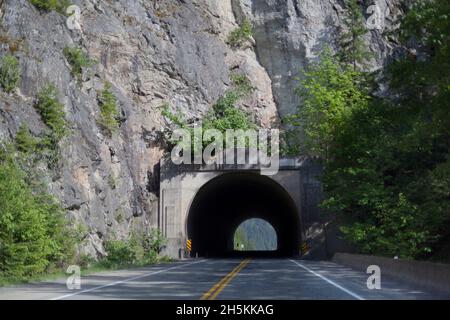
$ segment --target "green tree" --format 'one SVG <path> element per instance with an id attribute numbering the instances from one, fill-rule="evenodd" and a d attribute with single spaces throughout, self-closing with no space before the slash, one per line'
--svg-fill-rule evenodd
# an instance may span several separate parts
<path id="1" fill-rule="evenodd" d="M 74 76 L 76 76 L 79 81 L 81 81 L 83 69 L 92 66 L 93 62 L 85 52 L 81 48 L 73 47 L 67 47 L 63 49 L 63 53 L 71 67 L 71 70 Z"/>
<path id="2" fill-rule="evenodd" d="M 370 99 L 367 89 L 361 85 L 362 74 L 348 67 L 340 65 L 328 47 L 320 54 L 320 61 L 310 66 L 296 92 L 303 101 L 296 112 L 285 119 L 286 123 L 300 129 L 299 133 L 303 138 L 302 152 L 310 155 L 319 157 L 326 162 L 334 159 L 333 150 L 339 147 L 337 138 L 341 131 L 345 129 L 345 123 L 357 108 L 366 108 Z"/>
<path id="3" fill-rule="evenodd" d="M 39 140 L 32 135 L 27 125 L 26 124 L 22 124 L 19 129 L 15 137 L 17 149 L 21 152 L 27 155 L 31 155 L 36 154 L 34 153 L 38 151 L 39 144 Z"/>
<path id="4" fill-rule="evenodd" d="M 359 4 L 359 0 L 346 0 L 345 3 L 347 11 L 344 21 L 343 19 L 344 25 L 340 33 L 341 35 L 338 40 L 339 52 L 340 59 L 344 64 L 351 65 L 354 71 L 358 70 L 358 66 L 363 69 L 371 55 L 365 42 L 364 37 L 368 32 L 365 19 L 362 12 L 362 9 Z"/>
<path id="5" fill-rule="evenodd" d="M 110 136 L 118 130 L 119 124 L 117 120 L 119 113 L 117 105 L 117 100 L 112 92 L 110 83 L 106 83 L 102 92 L 99 98 L 100 113 L 100 117 L 98 121 L 99 123 L 108 134 Z"/>
<path id="6" fill-rule="evenodd" d="M 257 125 L 252 120 L 246 112 L 236 107 L 236 104 L 243 98 L 249 95 L 254 89 L 251 85 L 250 80 L 244 75 L 232 75 L 233 87 L 220 97 L 212 107 L 210 111 L 205 114 L 202 120 L 202 130 L 207 130 L 214 129 L 219 131 L 224 135 L 227 129 L 242 130 L 256 129 Z M 176 114 L 170 111 L 167 104 L 162 107 L 162 115 L 169 120 L 176 129 L 180 128 L 190 130 L 192 138 L 192 150 L 195 150 L 195 146 L 206 146 L 211 142 L 205 141 L 195 144 L 194 126 L 180 114 Z M 173 129 L 169 129 L 169 143 L 175 143 L 179 141 L 172 141 L 171 134 Z"/>
<path id="7" fill-rule="evenodd" d="M 9 147 L 1 147 L 0 154 L 0 281 L 26 280 L 43 273 L 53 267 L 60 266 L 66 261 L 71 250 L 72 244 L 67 236 L 63 209 L 54 199 L 40 189 L 32 190 L 26 182 L 24 173 L 13 156 L 14 150 Z"/>
<path id="8" fill-rule="evenodd" d="M 3 56 L 0 62 L 0 83 L 4 90 L 8 93 L 12 92 L 17 86 L 20 80 L 19 62 L 17 58 L 11 55 L 7 54 L 8 55 Z"/>
<path id="9" fill-rule="evenodd" d="M 336 213 L 344 235 L 360 252 L 390 256 L 397 255 L 404 258 L 424 258 L 446 246 L 450 240 L 449 181 L 450 120 L 448 102 L 449 98 L 450 60 L 448 43 L 450 31 L 447 17 L 450 16 L 450 5 L 445 1 L 418 1 L 404 17 L 400 31 L 400 38 L 407 50 L 403 56 L 392 63 L 385 72 L 390 94 L 386 97 L 376 98 L 366 85 L 365 74 L 346 67 L 337 67 L 328 54 L 321 57 L 321 62 L 308 73 L 298 92 L 304 100 L 304 106 L 294 117 L 293 124 L 304 127 L 307 153 L 319 156 L 324 164 L 323 184 L 326 197 L 324 207 Z M 418 54 L 414 53 L 417 48 L 407 48 L 410 43 L 420 43 Z"/>
<path id="10" fill-rule="evenodd" d="M 51 129 L 51 137 L 52 143 L 57 143 L 66 135 L 68 130 L 67 126 L 67 122 L 65 116 L 64 105 L 59 101 L 58 96 L 58 92 L 55 86 L 51 84 L 48 84 L 41 89 L 38 94 L 38 98 L 35 106 L 45 124 Z"/>

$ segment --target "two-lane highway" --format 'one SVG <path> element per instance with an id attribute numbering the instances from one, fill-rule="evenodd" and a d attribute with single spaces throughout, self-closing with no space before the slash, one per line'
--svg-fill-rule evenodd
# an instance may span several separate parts
<path id="1" fill-rule="evenodd" d="M 61 300 L 124 299 L 180 300 L 233 300 L 244 299 L 257 300 L 338 299 L 368 300 L 373 299 L 449 299 L 450 297 L 440 293 L 422 291 L 409 284 L 403 283 L 382 275 L 380 290 L 368 290 L 366 282 L 369 275 L 333 263 L 287 259 L 212 259 L 208 260 L 195 260 L 162 265 L 157 265 L 139 269 L 104 272 L 81 278 L 81 290 L 68 290 L 64 279 L 40 283 L 0 288 L 0 299 L 38 299 Z"/>

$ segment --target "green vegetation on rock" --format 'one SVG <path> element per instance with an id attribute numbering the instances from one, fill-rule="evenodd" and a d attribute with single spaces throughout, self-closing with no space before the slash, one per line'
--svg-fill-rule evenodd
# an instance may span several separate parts
<path id="1" fill-rule="evenodd" d="M 342 62 L 353 67 L 354 72 L 355 71 L 360 68 L 364 69 L 368 59 L 372 57 L 372 55 L 369 51 L 368 47 L 365 42 L 364 37 L 368 32 L 365 19 L 360 5 L 358 0 L 345 0 L 346 10 L 346 16 L 344 19 L 344 27 L 341 31 L 338 39 L 339 49 L 339 57 Z"/>
<path id="2" fill-rule="evenodd" d="M 54 10 L 59 12 L 60 13 L 65 13 L 66 8 L 70 5 L 70 1 L 68 0 L 30 0 L 31 3 L 37 8 L 41 10 L 47 11 L 51 11 Z"/>
<path id="3" fill-rule="evenodd" d="M 9 54 L 7 54 L 1 58 L 0 63 L 0 84 L 7 93 L 11 92 L 17 87 L 20 80 L 20 75 L 19 62 L 17 58 Z"/>
<path id="4" fill-rule="evenodd" d="M 109 83 L 105 83 L 104 89 L 101 93 L 99 98 L 100 116 L 98 122 L 107 133 L 110 137 L 114 132 L 116 132 L 119 126 L 119 122 L 117 120 L 119 113 L 117 105 L 117 100 L 111 90 L 111 86 Z"/>
<path id="5" fill-rule="evenodd" d="M 81 48 L 73 47 L 67 47 L 63 49 L 63 53 L 71 67 L 71 70 L 74 76 L 80 81 L 82 76 L 83 68 L 88 68 L 92 66 L 93 62 L 85 52 Z"/>
<path id="6" fill-rule="evenodd" d="M 59 101 L 58 96 L 58 91 L 53 84 L 48 84 L 41 89 L 38 94 L 37 102 L 35 105 L 35 107 L 41 116 L 44 122 L 51 130 L 51 138 L 54 140 L 53 143 L 57 143 L 67 134 L 68 130 L 67 122 L 65 116 L 64 105 Z"/>
<path id="7" fill-rule="evenodd" d="M 234 75 L 232 81 L 234 87 L 224 93 L 216 102 L 212 107 L 210 111 L 206 113 L 202 119 L 202 130 L 217 130 L 224 135 L 226 131 L 230 129 L 247 131 L 245 130 L 257 129 L 257 125 L 251 120 L 249 115 L 244 111 L 235 107 L 239 100 L 249 95 L 254 90 L 248 78 L 244 75 Z M 174 127 L 190 130 L 192 138 L 193 148 L 197 145 L 207 146 L 210 142 L 208 141 L 202 141 L 202 143 L 195 144 L 194 126 L 180 114 L 176 114 L 170 111 L 167 104 L 162 107 L 162 115 L 169 120 Z M 172 141 L 170 136 L 169 143 L 175 143 L 178 141 Z M 169 130 L 169 136 L 172 130 Z"/>
<path id="8" fill-rule="evenodd" d="M 253 33 L 253 28 L 250 21 L 246 18 L 239 27 L 231 32 L 228 37 L 228 43 L 231 47 L 235 48 L 243 46 L 245 43 L 251 40 Z"/>

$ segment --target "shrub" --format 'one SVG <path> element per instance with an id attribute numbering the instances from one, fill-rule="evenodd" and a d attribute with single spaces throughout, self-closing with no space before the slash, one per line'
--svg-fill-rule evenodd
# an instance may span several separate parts
<path id="1" fill-rule="evenodd" d="M 115 176 L 111 173 L 108 177 L 107 181 L 109 186 L 110 186 L 111 189 L 116 189 L 117 187 L 117 180 Z"/>
<path id="2" fill-rule="evenodd" d="M 247 95 L 254 89 L 251 85 L 250 80 L 244 75 L 233 75 L 231 80 L 234 86 L 216 101 L 212 108 L 204 117 L 202 121 L 202 130 L 216 129 L 224 134 L 228 129 L 241 130 L 247 131 L 251 129 L 256 129 L 257 125 L 253 122 L 245 111 L 236 108 L 236 103 L 243 97 Z M 162 115 L 168 119 L 174 127 L 190 130 L 191 136 L 191 150 L 197 150 L 203 143 L 203 148 L 210 144 L 210 141 L 202 141 L 202 143 L 195 143 L 194 127 L 180 113 L 176 114 L 171 112 L 168 105 L 164 105 Z M 167 139 L 170 145 L 181 143 L 172 137 L 172 131 L 170 127 L 168 130 Z M 184 146 L 185 149 L 190 146 Z"/>
<path id="3" fill-rule="evenodd" d="M 111 91 L 111 85 L 108 83 L 106 83 L 104 89 L 101 93 L 99 99 L 100 113 L 100 117 L 98 121 L 101 126 L 106 130 L 109 135 L 113 135 L 111 134 L 118 130 L 119 124 L 117 119 L 119 115 L 117 104 L 117 99 Z"/>
<path id="4" fill-rule="evenodd" d="M 235 104 L 239 101 L 240 97 L 239 93 L 235 90 L 229 90 L 231 91 L 227 91 L 224 95 L 219 97 L 219 98 L 213 106 L 213 108 L 214 112 L 218 115 L 222 115 L 227 109 L 234 108 Z"/>
<path id="5" fill-rule="evenodd" d="M 110 267 L 117 267 L 133 265 L 143 265 L 155 263 L 159 260 L 159 255 L 161 252 L 167 241 L 159 230 L 151 230 L 150 232 L 140 235 L 133 234 L 128 240 L 111 240 L 106 243 L 105 247 L 107 254 L 106 260 L 103 263 Z"/>
<path id="6" fill-rule="evenodd" d="M 21 152 L 27 155 L 29 155 L 34 154 L 37 150 L 39 144 L 39 140 L 32 135 L 29 130 L 27 125 L 26 124 L 22 124 L 19 129 L 17 133 L 15 138 L 16 144 L 17 149 Z"/>
<path id="7" fill-rule="evenodd" d="M 0 155 L 0 281 L 23 281 L 45 272 L 55 266 L 61 266 L 69 257 L 67 253 L 72 253 L 73 243 L 67 236 L 67 229 L 64 218 L 64 212 L 59 203 L 46 193 L 41 190 L 33 190 L 25 181 L 26 174 L 20 168 L 12 156 L 13 152 L 2 147 Z"/>
<path id="8" fill-rule="evenodd" d="M 87 68 L 92 66 L 93 62 L 85 52 L 81 48 L 71 47 L 67 47 L 63 49 L 63 53 L 71 67 L 71 70 L 74 76 L 81 80 L 83 68 Z"/>
<path id="9" fill-rule="evenodd" d="M 135 256 L 135 250 L 132 245 L 130 241 L 116 240 L 111 240 L 106 243 L 105 247 L 107 254 L 107 261 L 113 265 L 117 266 L 126 265 L 132 265 L 136 261 Z"/>
<path id="10" fill-rule="evenodd" d="M 239 47 L 243 45 L 243 44 L 251 39 L 253 33 L 252 26 L 249 20 L 245 19 L 240 27 L 239 27 L 231 32 L 228 37 L 228 44 L 232 47 Z"/>
<path id="11" fill-rule="evenodd" d="M 152 229 L 149 233 L 145 235 L 143 239 L 144 245 L 144 247 L 148 252 L 153 251 L 159 254 L 160 254 L 163 249 L 166 245 L 167 244 L 167 240 L 163 235 L 161 231 L 157 229 Z"/>
<path id="12" fill-rule="evenodd" d="M 233 84 L 238 91 L 244 95 L 245 95 L 252 93 L 255 89 L 254 85 L 253 87 L 251 83 L 251 82 L 245 74 L 236 73 L 231 75 L 231 79 L 233 83 Z"/>
<path id="13" fill-rule="evenodd" d="M 66 8 L 71 4 L 68 0 L 31 0 L 31 3 L 37 8 L 41 10 L 48 11 L 56 10 L 57 11 L 61 13 L 65 13 Z"/>
<path id="14" fill-rule="evenodd" d="M 52 133 L 48 143 L 56 143 L 60 141 L 67 133 L 67 123 L 65 118 L 64 105 L 58 101 L 58 92 L 55 86 L 51 84 L 49 84 L 42 89 L 38 94 L 38 98 L 37 102 L 35 106 L 42 118 L 46 125 L 51 129 Z"/>
<path id="15" fill-rule="evenodd" d="M 19 64 L 18 59 L 13 56 L 8 54 L 3 57 L 0 62 L 0 83 L 4 90 L 9 93 L 14 90 L 17 86 L 20 80 L 20 75 Z"/>

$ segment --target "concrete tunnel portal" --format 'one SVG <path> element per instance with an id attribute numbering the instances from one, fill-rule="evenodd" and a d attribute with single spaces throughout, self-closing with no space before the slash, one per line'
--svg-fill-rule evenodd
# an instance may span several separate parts
<path id="1" fill-rule="evenodd" d="M 296 205 L 286 190 L 275 181 L 268 177 L 251 172 L 235 172 L 224 174 L 213 179 L 200 188 L 193 200 L 189 209 L 187 221 L 187 233 L 192 242 L 191 256 L 208 257 L 220 257 L 250 255 L 263 256 L 292 256 L 298 254 L 298 249 L 301 242 L 300 220 Z M 239 225 L 245 221 L 254 218 L 263 219 L 274 227 L 277 237 L 277 250 L 264 252 L 238 252 L 234 250 L 234 234 Z"/>

